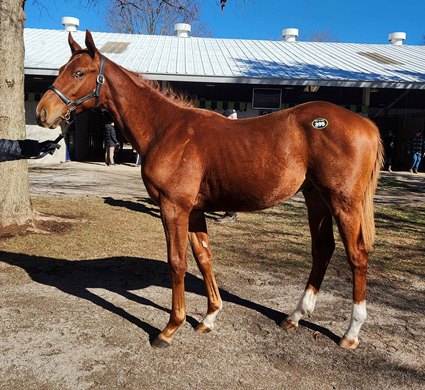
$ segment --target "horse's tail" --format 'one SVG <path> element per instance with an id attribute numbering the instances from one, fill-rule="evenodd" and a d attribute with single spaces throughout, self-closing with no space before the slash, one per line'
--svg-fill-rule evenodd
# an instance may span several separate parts
<path id="1" fill-rule="evenodd" d="M 373 246 L 375 235 L 374 208 L 373 201 L 374 195 L 376 191 L 380 170 L 383 164 L 384 156 L 382 143 L 377 126 L 372 122 L 368 120 L 368 122 L 376 129 L 376 136 L 377 148 L 373 170 L 364 195 L 362 205 L 361 228 L 364 245 L 367 252 L 371 251 Z"/>

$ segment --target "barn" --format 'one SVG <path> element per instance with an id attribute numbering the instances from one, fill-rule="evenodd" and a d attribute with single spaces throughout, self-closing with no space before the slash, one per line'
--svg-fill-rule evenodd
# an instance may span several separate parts
<path id="1" fill-rule="evenodd" d="M 388 34 L 388 44 L 370 44 L 297 41 L 298 29 L 284 29 L 280 40 L 254 40 L 203 38 L 190 36 L 190 25 L 180 23 L 175 26 L 176 32 L 174 36 L 133 35 L 105 32 L 92 32 L 96 45 L 105 56 L 132 71 L 159 82 L 162 87 L 170 86 L 195 98 L 197 107 L 221 112 L 227 108 L 237 109 L 240 118 L 252 117 L 291 107 L 304 102 L 320 100 L 329 101 L 347 108 L 371 119 L 378 125 L 383 136 L 390 130 L 396 135 L 396 157 L 394 165 L 403 168 L 407 165 L 406 142 L 418 129 L 423 130 L 425 126 L 425 46 L 416 46 L 405 44 L 406 34 L 398 32 Z M 70 56 L 67 40 L 68 30 L 72 33 L 75 40 L 84 48 L 85 31 L 77 31 L 75 18 L 62 18 L 65 28 L 60 30 L 34 29 L 25 29 L 25 98 L 27 133 L 30 138 L 52 138 L 51 130 L 42 129 L 35 125 L 34 116 L 36 104 Z M 109 114 L 98 109 L 80 115 L 66 133 L 67 157 L 64 147 L 61 154 L 50 158 L 55 160 L 102 161 L 103 149 L 102 129 Z M 123 160 L 131 158 L 123 153 Z"/>

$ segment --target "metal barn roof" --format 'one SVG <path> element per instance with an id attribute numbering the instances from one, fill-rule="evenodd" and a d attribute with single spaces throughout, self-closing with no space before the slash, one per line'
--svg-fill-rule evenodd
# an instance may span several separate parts
<path id="1" fill-rule="evenodd" d="M 98 49 L 113 61 L 132 71 L 143 74 L 148 78 L 159 80 L 226 83 L 339 86 L 382 88 L 404 88 L 425 89 L 425 46 L 378 44 L 332 43 L 324 42 L 298 42 L 209 38 L 139 35 L 93 32 L 93 37 Z M 67 41 L 67 32 L 62 30 L 24 29 L 25 49 L 25 73 L 39 75 L 56 75 L 59 68 L 70 58 L 70 50 Z M 72 32 L 74 38 L 84 48 L 85 31 Z"/>

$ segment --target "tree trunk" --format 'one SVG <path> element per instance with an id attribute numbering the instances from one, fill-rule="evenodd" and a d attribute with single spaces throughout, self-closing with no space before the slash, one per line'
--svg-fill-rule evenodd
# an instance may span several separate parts
<path id="1" fill-rule="evenodd" d="M 0 0 L 0 7 L 0 138 L 17 139 L 25 139 L 26 134 L 25 121 L 24 92 L 24 49 L 23 30 L 25 19 L 24 5 L 26 0 Z M 32 221 L 33 213 L 29 194 L 28 171 L 26 159 L 17 161 L 0 163 L 0 230 L 8 226 L 19 225 L 25 225 Z"/>

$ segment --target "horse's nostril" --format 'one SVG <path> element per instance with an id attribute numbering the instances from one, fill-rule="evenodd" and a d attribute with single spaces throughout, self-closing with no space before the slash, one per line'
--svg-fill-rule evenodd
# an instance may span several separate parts
<path id="1" fill-rule="evenodd" d="M 41 122 L 45 122 L 47 118 L 47 112 L 45 108 L 43 108 L 40 113 L 40 120 Z"/>

